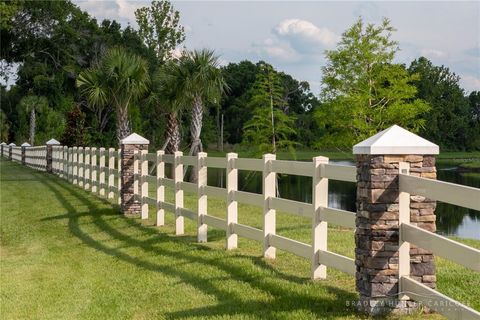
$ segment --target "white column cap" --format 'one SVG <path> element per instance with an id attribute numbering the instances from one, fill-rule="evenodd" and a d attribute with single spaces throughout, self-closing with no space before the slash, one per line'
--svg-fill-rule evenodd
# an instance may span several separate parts
<path id="1" fill-rule="evenodd" d="M 60 145 L 61 143 L 55 139 L 51 138 L 53 139 L 50 139 L 50 140 L 46 142 L 46 145 Z"/>
<path id="2" fill-rule="evenodd" d="M 23 147 L 31 147 L 31 145 L 29 143 L 25 142 L 20 146 Z"/>
<path id="3" fill-rule="evenodd" d="M 373 136 L 353 146 L 353 154 L 361 154 L 378 155 L 382 154 L 395 155 L 393 154 L 404 155 L 414 154 L 423 155 L 434 155 L 439 154 L 439 146 L 397 125 L 393 125 L 393 126 L 376 134 Z"/>
<path id="4" fill-rule="evenodd" d="M 127 145 L 132 144 L 136 145 L 137 144 L 142 145 L 149 144 L 149 140 L 145 139 L 145 138 L 135 133 L 132 133 L 132 134 L 121 140 L 121 144 Z"/>
<path id="5" fill-rule="evenodd" d="M 9 146 L 16 146 L 16 144 L 12 142 L 12 143 L 9 144 Z"/>

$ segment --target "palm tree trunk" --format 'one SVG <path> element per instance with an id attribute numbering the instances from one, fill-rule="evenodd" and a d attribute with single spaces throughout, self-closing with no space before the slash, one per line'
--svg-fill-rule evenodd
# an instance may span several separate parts
<path id="1" fill-rule="evenodd" d="M 33 147 L 34 145 L 36 129 L 36 117 L 35 108 L 32 108 L 31 112 L 30 113 L 30 143 Z"/>
<path id="2" fill-rule="evenodd" d="M 128 113 L 128 109 L 126 108 L 119 108 L 117 116 L 117 137 L 120 145 L 121 140 L 128 136 L 131 132 L 130 123 L 129 124 Z"/>
<path id="3" fill-rule="evenodd" d="M 194 156 L 203 150 L 203 149 L 200 137 L 202 128 L 203 120 L 203 105 L 201 97 L 195 96 L 193 104 L 192 112 L 191 127 L 190 126 L 191 140 L 192 140 L 191 145 L 190 155 Z"/>
<path id="4" fill-rule="evenodd" d="M 165 150 L 167 154 L 168 153 L 172 154 L 175 152 L 179 150 L 180 142 L 180 133 L 178 120 L 176 112 L 172 112 L 167 114 L 167 125 L 165 133 L 165 140 L 169 139 L 169 141 Z"/>
<path id="5" fill-rule="evenodd" d="M 202 128 L 203 120 L 203 105 L 201 97 L 197 95 L 194 99 L 193 103 L 191 123 L 190 131 L 191 135 L 191 140 L 192 140 L 191 144 L 190 155 L 194 156 L 203 151 L 202 143 L 200 137 Z M 191 176 L 189 181 L 196 182 L 198 177 L 197 178 L 196 170 L 192 170 Z"/>

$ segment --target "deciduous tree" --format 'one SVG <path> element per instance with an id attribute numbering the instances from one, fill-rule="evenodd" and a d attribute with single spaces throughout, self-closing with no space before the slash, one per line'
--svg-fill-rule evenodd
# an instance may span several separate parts
<path id="1" fill-rule="evenodd" d="M 428 124 L 422 131 L 422 136 L 438 144 L 445 149 L 456 150 L 465 150 L 474 138 L 472 130 L 472 122 L 473 114 L 470 110 L 469 100 L 465 96 L 465 92 L 459 85 L 460 77 L 444 66 L 435 66 L 426 57 L 421 57 L 413 61 L 408 69 L 410 73 L 420 75 L 413 83 L 417 88 L 416 97 L 427 101 L 431 106 L 431 110 L 423 116 Z"/>
<path id="2" fill-rule="evenodd" d="M 323 74 L 322 82 L 323 90 L 321 95 L 322 105 L 316 112 L 315 116 L 320 126 L 326 129 L 326 133 L 318 142 L 318 146 L 337 147 L 350 147 L 355 143 L 364 139 L 392 125 L 397 124 L 410 130 L 417 132 L 425 126 L 425 121 L 421 116 L 430 108 L 422 99 L 415 99 L 416 89 L 411 83 L 419 76 L 409 74 L 402 65 L 394 64 L 393 60 L 398 48 L 397 43 L 390 38 L 395 30 L 386 18 L 379 26 L 371 24 L 365 25 L 361 18 L 353 26 L 343 33 L 342 37 L 335 50 L 327 51 L 327 65 L 322 68 Z"/>

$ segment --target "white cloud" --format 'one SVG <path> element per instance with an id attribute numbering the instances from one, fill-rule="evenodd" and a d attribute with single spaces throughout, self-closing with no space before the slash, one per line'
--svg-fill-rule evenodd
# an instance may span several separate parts
<path id="1" fill-rule="evenodd" d="M 295 50 L 302 53 L 310 53 L 319 49 L 319 48 L 323 49 L 329 47 L 333 47 L 339 39 L 338 35 L 326 28 L 321 28 L 310 22 L 310 21 L 298 19 L 287 19 L 280 22 L 274 29 L 274 33 L 280 38 L 288 41 Z"/>
<path id="2" fill-rule="evenodd" d="M 104 19 L 115 20 L 122 23 L 124 26 L 128 23 L 136 26 L 136 21 L 134 12 L 138 8 L 149 5 L 149 1 L 135 1 L 121 0 L 109 1 L 87 0 L 81 0 L 79 1 L 74 1 L 81 9 L 86 11 L 95 17 L 100 21 Z"/>
<path id="3" fill-rule="evenodd" d="M 74 1 L 82 10 L 86 11 L 100 21 L 104 19 L 118 20 L 118 6 L 116 2 L 110 1 L 103 1 L 89 0 L 83 1 Z"/>
<path id="4" fill-rule="evenodd" d="M 176 47 L 172 52 L 172 57 L 175 58 L 180 58 L 182 56 L 186 49 L 183 47 Z"/>
<path id="5" fill-rule="evenodd" d="M 286 62 L 291 63 L 299 60 L 300 56 L 294 49 L 290 47 L 288 43 L 280 40 L 276 38 L 268 38 L 263 41 L 259 43 L 252 44 L 252 53 L 256 54 L 259 59 L 263 59 L 268 60 L 272 59 L 278 62 Z"/>
<path id="6" fill-rule="evenodd" d="M 339 39 L 338 35 L 326 28 L 321 28 L 306 20 L 296 19 L 284 19 L 272 29 L 271 36 L 261 42 L 252 44 L 253 52 L 258 55 L 260 59 L 271 59 L 278 62 L 293 63 L 301 63 L 312 62 L 316 64 L 323 56 L 323 51 L 327 48 L 333 47 Z"/>
<path id="7" fill-rule="evenodd" d="M 360 2 L 353 11 L 353 12 L 354 19 L 359 19 L 357 18 L 361 17 L 367 22 L 377 22 L 381 21 L 382 18 L 381 11 L 377 3 L 369 2 Z"/>
<path id="8" fill-rule="evenodd" d="M 131 23 L 136 23 L 135 14 L 135 10 L 141 7 L 145 6 L 145 4 L 140 2 L 131 1 L 123 0 L 116 0 L 116 3 L 118 7 L 118 15 L 119 17 L 124 19 Z"/>
<path id="9" fill-rule="evenodd" d="M 468 75 L 461 75 L 460 77 L 460 81 L 461 85 L 467 92 L 476 91 L 480 91 L 480 78 L 474 76 Z"/>
<path id="10" fill-rule="evenodd" d="M 420 51 L 420 55 L 429 58 L 445 58 L 447 57 L 447 53 L 443 51 L 435 49 L 421 49 Z"/>

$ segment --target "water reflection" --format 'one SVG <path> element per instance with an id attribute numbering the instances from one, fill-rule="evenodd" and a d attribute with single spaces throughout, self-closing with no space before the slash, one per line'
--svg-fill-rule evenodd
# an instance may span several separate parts
<path id="1" fill-rule="evenodd" d="M 451 235 L 456 235 L 460 237 L 480 239 L 480 212 L 473 210 L 443 203 L 438 203 L 436 211 L 437 219 L 437 229 L 439 233 Z M 312 178 L 283 174 L 279 175 L 278 184 L 279 196 L 286 199 L 311 203 L 312 187 Z M 329 182 L 329 206 L 351 211 L 355 211 L 356 187 L 354 183 L 331 180 Z M 442 165 L 437 167 L 438 171 L 438 179 L 441 180 L 480 188 L 480 173 L 459 173 L 455 167 Z M 239 170 L 239 190 L 244 191 L 258 193 L 262 193 L 262 174 L 259 172 L 249 172 Z M 208 168 L 208 184 L 212 186 L 225 187 L 225 169 L 220 169 Z M 342 165 L 351 165 L 354 163 L 347 161 L 336 161 L 335 163 Z"/>

